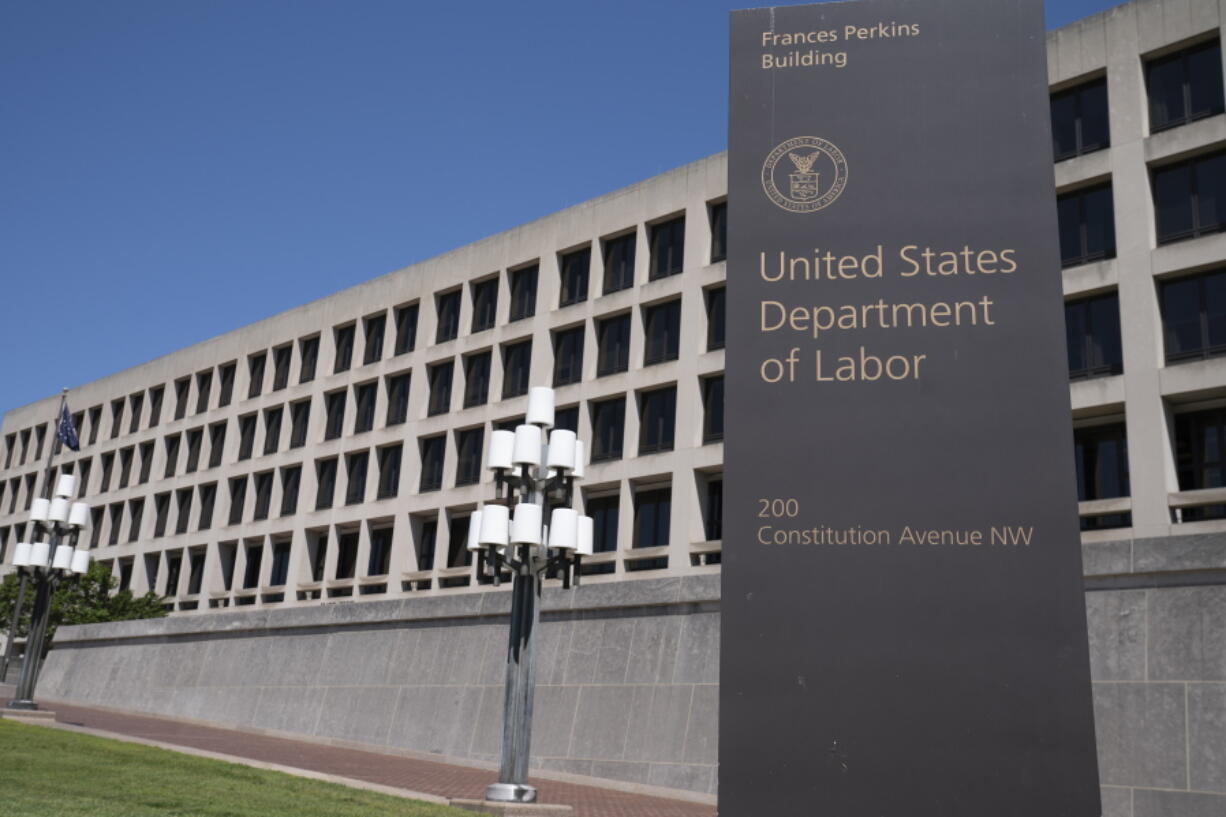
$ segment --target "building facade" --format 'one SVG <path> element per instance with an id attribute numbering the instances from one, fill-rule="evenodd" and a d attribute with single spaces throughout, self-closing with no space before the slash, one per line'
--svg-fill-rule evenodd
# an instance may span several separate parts
<path id="1" fill-rule="evenodd" d="M 285 641 L 289 630 L 338 640 L 312 644 L 323 664 L 344 660 L 340 636 L 364 619 L 356 604 L 325 612 L 328 603 L 369 603 L 367 620 L 404 631 L 444 625 L 462 640 L 500 609 L 462 548 L 467 515 L 493 491 L 480 463 L 490 431 L 523 415 L 528 384 L 556 385 L 560 422 L 590 441 L 592 456 L 580 503 L 597 521 L 597 556 L 588 560 L 581 601 L 546 609 L 546 628 L 565 643 L 541 658 L 554 661 L 538 694 L 565 701 L 570 715 L 537 727 L 559 735 L 537 759 L 543 769 L 709 793 L 715 787 L 714 700 L 719 557 L 721 546 L 725 158 L 714 156 L 70 392 L 82 435 L 81 453 L 57 455 L 56 468 L 76 472 L 94 513 L 89 546 L 127 587 L 161 593 L 182 621 L 66 628 L 47 668 L 49 695 L 209 719 L 207 699 L 239 706 L 212 720 L 485 761 L 494 751 L 478 725 L 485 690 L 450 743 L 392 723 L 375 741 L 312 718 L 332 689 L 324 673 L 301 685 L 275 667 L 217 680 L 156 667 L 182 666 L 184 643 L 208 642 L 220 629 L 259 644 Z M 1226 140 L 1220 0 L 1136 0 L 1048 34 L 1055 181 L 1065 296 L 1072 411 L 1104 808 L 1111 815 L 1215 814 L 1226 807 L 1226 323 Z M 6 413 L 0 432 L 0 547 L 10 561 L 52 440 L 57 397 Z M 251 690 L 308 687 L 302 711 L 266 713 Z M 151 669 L 126 683 L 134 692 L 101 691 L 102 677 L 137 653 Z M 419 688 L 480 683 L 453 679 L 402 686 L 396 706 L 431 710 Z M 640 742 L 628 713 L 645 713 Z M 650 672 L 633 667 L 645 654 L 654 662 Z"/>

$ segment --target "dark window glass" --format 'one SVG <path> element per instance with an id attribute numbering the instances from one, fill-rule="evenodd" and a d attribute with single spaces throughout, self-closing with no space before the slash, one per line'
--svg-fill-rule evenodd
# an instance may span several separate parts
<path id="1" fill-rule="evenodd" d="M 565 408 L 560 408 L 555 411 L 554 425 L 553 428 L 567 430 L 578 433 L 578 429 L 579 407 L 577 405 Z"/>
<path id="2" fill-rule="evenodd" d="M 377 380 L 354 386 L 356 410 L 355 414 L 354 433 L 361 433 L 373 429 L 377 394 Z"/>
<path id="3" fill-rule="evenodd" d="M 584 326 L 580 325 L 571 329 L 554 332 L 554 362 L 553 383 L 554 387 L 580 382 L 582 378 L 584 335 Z"/>
<path id="4" fill-rule="evenodd" d="M 129 529 L 128 542 L 134 542 L 138 540 L 143 516 L 144 503 L 144 499 L 135 499 L 129 501 Z"/>
<path id="5" fill-rule="evenodd" d="M 669 528 L 671 520 L 671 488 L 638 491 L 635 496 L 635 527 L 633 547 L 638 548 L 658 547 L 669 544 Z"/>
<path id="6" fill-rule="evenodd" d="M 274 453 L 278 450 L 283 416 L 283 408 L 279 406 L 266 409 L 264 414 L 265 430 L 265 443 L 262 453 L 269 455 Z"/>
<path id="7" fill-rule="evenodd" d="M 438 320 L 436 335 L 436 343 L 446 342 L 457 337 L 459 325 L 461 302 L 461 291 L 457 289 L 451 292 L 441 294 L 436 296 L 436 307 Z"/>
<path id="8" fill-rule="evenodd" d="M 118 488 L 122 489 L 127 487 L 130 480 L 131 468 L 135 450 L 131 447 L 126 447 L 118 451 L 120 466 Z M 49 479 L 47 483 L 52 483 L 54 479 Z"/>
<path id="9" fill-rule="evenodd" d="M 1116 253 L 1113 214 L 1112 185 L 1105 185 L 1081 190 L 1058 197 L 1057 205 L 1062 266 L 1066 267 L 1114 257 Z"/>
<path id="10" fill-rule="evenodd" d="M 300 383 L 305 383 L 315 380 L 319 349 L 319 336 L 314 336 L 309 338 L 305 338 L 300 341 Z"/>
<path id="11" fill-rule="evenodd" d="M 181 570 L 181 564 L 182 558 L 179 552 L 172 553 L 168 552 L 166 557 L 167 561 L 167 573 L 165 589 L 165 595 L 170 596 L 177 596 Z"/>
<path id="12" fill-rule="evenodd" d="M 604 376 L 628 370 L 629 362 L 631 317 L 628 313 L 598 321 L 597 326 L 598 345 L 597 376 Z"/>
<path id="13" fill-rule="evenodd" d="M 334 497 L 338 463 L 336 458 L 327 458 L 316 462 L 318 488 L 316 502 L 316 510 L 331 508 L 333 503 Z"/>
<path id="14" fill-rule="evenodd" d="M 1118 294 L 1114 293 L 1070 302 L 1065 304 L 1067 342 L 1070 378 L 1075 379 L 1122 373 L 1122 356 Z"/>
<path id="15" fill-rule="evenodd" d="M 247 477 L 243 476 L 230 479 L 229 484 L 231 503 L 228 524 L 233 525 L 241 523 L 243 519 L 247 482 Z"/>
<path id="16" fill-rule="evenodd" d="M 503 350 L 503 360 L 504 374 L 502 398 L 506 399 L 526 394 L 529 387 L 531 359 L 531 339 L 516 343 L 504 345 Z"/>
<path id="17" fill-rule="evenodd" d="M 418 304 L 414 304 L 398 307 L 395 311 L 396 331 L 395 354 L 398 355 L 410 352 L 415 348 L 415 340 L 418 318 Z"/>
<path id="18" fill-rule="evenodd" d="M 200 486 L 199 490 L 200 502 L 201 507 L 198 525 L 198 530 L 203 531 L 207 530 L 211 527 L 212 519 L 216 498 L 216 483 L 209 484 Z"/>
<path id="19" fill-rule="evenodd" d="M 289 516 L 295 514 L 297 510 L 301 479 L 302 466 L 282 467 L 281 472 L 282 500 L 280 512 L 280 516 Z"/>
<path id="20" fill-rule="evenodd" d="M 724 379 L 723 375 L 706 378 L 702 383 L 702 393 L 704 406 L 703 437 L 704 443 L 723 440 L 724 428 Z"/>
<path id="21" fill-rule="evenodd" d="M 560 273 L 561 281 L 559 306 L 565 306 L 586 301 L 588 293 L 591 253 L 590 246 L 564 255 L 560 258 Z"/>
<path id="22" fill-rule="evenodd" d="M 144 484 L 148 482 L 150 478 L 155 446 L 153 441 L 148 441 L 139 445 L 140 461 L 139 484 Z M 81 462 L 81 472 L 79 476 L 81 483 L 87 480 L 88 469 L 87 471 L 88 462 Z"/>
<path id="23" fill-rule="evenodd" d="M 170 478 L 174 476 L 177 468 L 177 463 L 180 444 L 180 434 L 175 434 L 165 437 L 166 465 L 163 478 Z M 105 454 L 103 460 L 103 482 L 102 491 L 106 491 L 106 482 L 109 478 L 109 463 Z"/>
<path id="24" fill-rule="evenodd" d="M 428 416 L 433 416 L 450 411 L 452 381 L 453 381 L 454 364 L 451 360 L 429 366 L 428 373 L 429 387 Z"/>
<path id="25" fill-rule="evenodd" d="M 262 393 L 266 362 L 266 353 L 260 353 L 249 357 L 249 371 L 250 377 L 248 398 L 253 398 L 258 396 Z"/>
<path id="26" fill-rule="evenodd" d="M 347 455 L 346 460 L 347 478 L 346 505 L 360 504 L 364 501 L 369 461 L 369 452 L 363 451 Z"/>
<path id="27" fill-rule="evenodd" d="M 512 271 L 509 276 L 511 301 L 509 321 L 515 321 L 533 316 L 535 312 L 537 288 L 538 267 L 536 265 Z"/>
<path id="28" fill-rule="evenodd" d="M 210 454 L 208 466 L 211 468 L 218 467 L 222 464 L 226 433 L 226 421 L 221 421 L 210 426 Z"/>
<path id="29" fill-rule="evenodd" d="M 225 407 L 229 405 L 232 399 L 234 386 L 236 375 L 236 363 L 227 363 L 218 368 L 220 384 L 218 403 L 218 407 Z"/>
<path id="30" fill-rule="evenodd" d="M 252 456 L 256 429 L 256 414 L 250 414 L 245 416 L 238 418 L 238 422 L 240 430 L 240 440 L 238 456 L 238 460 L 241 461 L 248 459 Z"/>
<path id="31" fill-rule="evenodd" d="M 158 425 L 162 408 L 164 397 L 164 387 L 159 386 L 149 390 L 150 413 L 148 428 L 152 428 Z M 79 431 L 82 427 L 83 414 L 78 413 L 74 418 L 75 428 Z"/>
<path id="32" fill-rule="evenodd" d="M 1180 491 L 1190 491 L 1223 487 L 1226 483 L 1223 478 L 1226 471 L 1226 408 L 1202 411 L 1177 415 L 1175 419 L 1176 443 L 1176 463 Z M 1192 508 L 1184 508 L 1180 510 L 1183 522 L 1226 517 L 1226 505 L 1219 504 Z"/>
<path id="33" fill-rule="evenodd" d="M 437 535 L 437 521 L 432 519 L 427 521 L 423 521 L 421 525 L 419 540 L 417 544 L 418 569 L 423 571 L 433 569 Z"/>
<path id="34" fill-rule="evenodd" d="M 448 567 L 463 567 L 470 566 L 472 561 L 472 552 L 467 550 L 466 545 L 469 527 L 471 520 L 469 516 L 455 516 L 450 519 L 449 534 L 449 542 Z"/>
<path id="35" fill-rule="evenodd" d="M 1160 289 L 1167 363 L 1215 356 L 1226 352 L 1226 270 L 1180 279 L 1160 284 Z"/>
<path id="36" fill-rule="evenodd" d="M 464 359 L 465 373 L 464 408 L 482 405 L 488 401 L 488 397 L 491 362 L 491 353 L 488 351 L 468 356 Z"/>
<path id="37" fill-rule="evenodd" d="M 144 398 L 143 392 L 129 396 L 129 410 L 130 418 L 129 433 L 133 433 L 139 430 Z"/>
<path id="38" fill-rule="evenodd" d="M 167 528 L 170 503 L 170 493 L 166 492 L 154 495 L 154 503 L 155 521 L 153 535 L 155 538 L 164 536 Z"/>
<path id="39" fill-rule="evenodd" d="M 324 395 L 326 416 L 324 440 L 330 440 L 340 437 L 343 432 L 343 423 L 345 411 L 346 397 L 346 391 L 342 389 Z"/>
<path id="40" fill-rule="evenodd" d="M 123 510 L 123 502 L 118 503 L 114 503 L 109 507 L 110 529 L 108 544 L 113 546 L 119 544 L 120 532 L 122 524 Z"/>
<path id="41" fill-rule="evenodd" d="M 391 555 L 393 528 L 378 528 L 370 531 L 370 546 L 367 575 L 374 576 L 388 575 Z"/>
<path id="42" fill-rule="evenodd" d="M 338 555 L 336 573 L 336 579 L 346 579 L 353 578 L 355 574 L 357 555 L 359 543 L 359 533 L 355 532 L 341 533 L 338 537 Z"/>
<path id="43" fill-rule="evenodd" d="M 377 499 L 383 499 L 397 496 L 399 487 L 402 459 L 402 444 L 395 444 L 378 449 L 379 481 L 377 491 Z"/>
<path id="44" fill-rule="evenodd" d="M 185 473 L 193 473 L 198 469 L 203 443 L 203 428 L 198 428 L 186 431 L 187 453 L 187 460 L 185 468 Z"/>
<path id="45" fill-rule="evenodd" d="M 1223 112 L 1223 86 L 1220 41 L 1214 40 L 1147 62 L 1145 68 L 1151 132 L 1155 132 Z"/>
<path id="46" fill-rule="evenodd" d="M 368 364 L 376 362 L 382 359 L 386 327 L 386 313 L 381 313 L 364 319 L 364 344 L 363 363 Z"/>
<path id="47" fill-rule="evenodd" d="M 473 305 L 472 329 L 473 333 L 493 328 L 496 318 L 499 280 L 495 278 L 472 284 L 471 294 Z"/>
<path id="48" fill-rule="evenodd" d="M 723 489 L 722 479 L 712 479 L 707 482 L 706 491 L 706 500 L 704 508 L 704 533 L 707 541 L 718 541 L 722 539 Z"/>
<path id="49" fill-rule="evenodd" d="M 356 330 L 354 323 L 348 325 L 334 328 L 334 340 L 335 350 L 334 373 L 346 372 L 351 367 Z"/>
<path id="50" fill-rule="evenodd" d="M 474 428 L 457 432 L 457 464 L 456 485 L 460 486 L 478 483 L 480 479 L 482 462 L 483 428 Z"/>
<path id="51" fill-rule="evenodd" d="M 680 299 L 644 308 L 645 336 L 644 366 L 677 359 L 679 351 L 679 340 L 681 305 Z"/>
<path id="52" fill-rule="evenodd" d="M 725 302 L 726 290 L 722 287 L 707 290 L 706 296 L 708 325 L 707 338 L 707 350 L 723 349 L 725 345 Z"/>
<path id="53" fill-rule="evenodd" d="M 186 416 L 187 412 L 191 383 L 190 377 L 185 377 L 175 381 L 176 406 L 174 417 L 175 420 L 181 419 Z"/>
<path id="54" fill-rule="evenodd" d="M 685 220 L 683 216 L 666 222 L 654 225 L 650 228 L 651 250 L 649 280 L 654 280 L 681 273 L 683 268 L 684 254 Z"/>
<path id="55" fill-rule="evenodd" d="M 291 550 L 291 543 L 287 541 L 273 542 L 272 549 L 272 561 L 269 582 L 269 586 L 283 586 L 287 583 Z"/>
<path id="56" fill-rule="evenodd" d="M 291 435 L 289 445 L 291 449 L 303 446 L 306 442 L 309 424 L 310 408 L 310 399 L 294 402 L 290 407 L 291 417 Z"/>
<path id="57" fill-rule="evenodd" d="M 603 295 L 632 287 L 634 282 L 636 234 L 631 233 L 604 241 L 604 264 Z"/>
<path id="58" fill-rule="evenodd" d="M 713 263 L 725 260 L 727 253 L 727 202 L 712 204 L 709 210 L 712 240 L 711 245 L 711 262 Z"/>
<path id="59" fill-rule="evenodd" d="M 407 418 L 410 382 L 410 372 L 388 377 L 386 384 L 388 395 L 388 405 L 386 421 L 386 425 L 391 426 L 404 423 Z"/>
<path id="60" fill-rule="evenodd" d="M 315 582 L 323 582 L 326 562 L 326 557 L 328 546 L 327 532 L 316 532 L 312 531 L 307 534 L 308 547 L 311 569 L 311 580 Z"/>
<path id="61" fill-rule="evenodd" d="M 1160 244 L 1217 232 L 1226 227 L 1226 153 L 1219 153 L 1156 169 L 1153 173 L 1152 185 L 1157 225 L 1158 240 Z"/>
<path id="62" fill-rule="evenodd" d="M 640 393 L 639 397 L 640 423 L 639 454 L 645 454 L 672 450 L 674 446 L 675 426 L 676 390 L 675 386 Z"/>
<path id="63" fill-rule="evenodd" d="M 175 532 L 177 534 L 187 533 L 190 521 L 193 492 L 191 488 L 184 488 L 176 491 L 177 516 Z"/>
<path id="64" fill-rule="evenodd" d="M 209 402 L 213 377 L 212 370 L 198 373 L 196 376 L 197 398 L 195 413 L 202 413 L 207 411 L 209 407 Z"/>
<path id="65" fill-rule="evenodd" d="M 132 559 L 120 561 L 120 568 L 119 589 L 121 592 L 130 589 L 133 566 Z"/>
<path id="66" fill-rule="evenodd" d="M 124 410 L 124 401 L 122 398 L 112 401 L 112 424 L 110 437 L 113 439 L 118 437 L 122 430 L 122 422 Z M 40 433 L 38 437 L 38 449 L 35 455 L 35 459 L 41 459 L 41 453 L 42 443 L 45 435 L 45 431 L 40 425 L 39 429 Z"/>
<path id="67" fill-rule="evenodd" d="M 189 558 L 190 565 L 189 570 L 188 595 L 197 595 L 201 592 L 203 580 L 206 555 L 203 550 L 191 552 Z"/>
<path id="68" fill-rule="evenodd" d="M 292 344 L 286 344 L 273 350 L 274 374 L 272 390 L 276 391 L 286 388 L 289 382 L 290 371 L 292 359 Z"/>
<path id="69" fill-rule="evenodd" d="M 266 519 L 269 517 L 273 482 L 273 472 L 264 472 L 253 476 L 255 495 L 255 501 L 253 519 L 257 521 Z"/>
<path id="70" fill-rule="evenodd" d="M 420 448 L 422 465 L 419 491 L 423 492 L 441 489 L 442 485 L 446 441 L 443 435 L 432 437 L 420 439 Z"/>
<path id="71" fill-rule="evenodd" d="M 83 459 L 79 465 L 79 476 L 78 499 L 83 499 L 87 493 L 92 465 L 91 459 Z M 152 450 L 154 446 L 153 440 L 144 445 L 147 445 L 150 451 L 150 462 L 152 459 Z M 144 481 L 148 481 L 147 475 Z M 11 507 L 9 512 L 12 513 Z"/>
<path id="72" fill-rule="evenodd" d="M 592 447 L 590 459 L 594 462 L 621 458 L 623 449 L 625 404 L 624 396 L 591 403 L 592 419 Z"/>
<path id="73" fill-rule="evenodd" d="M 246 547 L 245 551 L 246 555 L 243 585 L 244 590 L 258 587 L 263 550 L 263 544 L 253 544 Z"/>
<path id="74" fill-rule="evenodd" d="M 588 499 L 585 504 L 586 513 L 593 518 L 594 524 L 593 552 L 611 552 L 617 549 L 619 506 L 618 495 L 601 497 Z"/>
<path id="75" fill-rule="evenodd" d="M 1125 427 L 1123 423 L 1109 425 L 1075 429 L 1074 436 L 1079 502 L 1128 496 L 1130 492 Z M 1081 517 L 1081 526 L 1083 530 L 1126 526 L 1131 524 L 1131 514 L 1123 513 L 1098 516 Z"/>
<path id="76" fill-rule="evenodd" d="M 90 425 L 91 427 L 89 439 L 89 444 L 96 444 L 101 421 L 102 410 L 101 406 L 94 406 L 89 411 Z M 24 463 L 25 459 L 24 448 L 24 444 L 21 462 Z"/>
<path id="77" fill-rule="evenodd" d="M 1108 147 L 1110 143 L 1106 77 L 1051 95 L 1050 99 L 1051 117 L 1053 133 L 1054 157 L 1057 161 Z"/>

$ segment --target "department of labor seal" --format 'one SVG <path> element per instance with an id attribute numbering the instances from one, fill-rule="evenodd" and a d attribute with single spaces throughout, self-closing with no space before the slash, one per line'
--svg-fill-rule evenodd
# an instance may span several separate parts
<path id="1" fill-rule="evenodd" d="M 763 165 L 761 178 L 765 193 L 777 206 L 790 212 L 803 213 L 815 212 L 828 206 L 836 200 L 846 186 L 848 173 L 847 162 L 841 151 L 832 143 L 819 137 L 803 136 L 790 139 L 780 144 L 769 155 Z"/>

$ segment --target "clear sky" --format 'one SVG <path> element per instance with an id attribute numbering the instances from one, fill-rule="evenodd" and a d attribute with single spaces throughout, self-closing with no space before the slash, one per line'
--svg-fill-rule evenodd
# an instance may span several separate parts
<path id="1" fill-rule="evenodd" d="M 713 0 L 657 0 L 431 3 L 402 0 L 10 0 L 0 5 L 0 266 L 5 298 L 0 319 L 0 412 L 140 363 L 725 148 L 727 11 L 754 3 Z M 1045 0 L 1050 28 L 1116 4 L 1108 0 Z"/>

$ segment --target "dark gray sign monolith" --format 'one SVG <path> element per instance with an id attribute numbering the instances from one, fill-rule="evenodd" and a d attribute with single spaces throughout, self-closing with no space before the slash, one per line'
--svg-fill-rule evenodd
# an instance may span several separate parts
<path id="1" fill-rule="evenodd" d="M 719 797 L 721 817 L 810 814 L 826 817 L 1097 817 L 1100 813 L 1076 502 L 1041 2 L 1037 0 L 856 0 L 734 12 L 731 33 L 726 478 L 723 566 Z"/>

